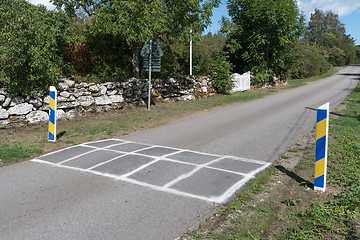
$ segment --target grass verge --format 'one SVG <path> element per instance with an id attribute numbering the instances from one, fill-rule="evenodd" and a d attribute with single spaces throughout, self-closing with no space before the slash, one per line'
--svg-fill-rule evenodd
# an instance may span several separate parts
<path id="1" fill-rule="evenodd" d="M 355 90 L 346 98 L 340 107 L 342 109 L 330 115 L 330 134 L 328 164 L 328 175 L 327 188 L 325 193 L 313 191 L 315 143 L 315 137 L 313 132 L 304 137 L 277 161 L 254 178 L 243 191 L 239 191 L 234 199 L 223 207 L 213 216 L 200 226 L 198 230 L 186 234 L 180 239 L 330 239 L 360 239 L 360 109 L 360 83 Z"/>
<path id="2" fill-rule="evenodd" d="M 120 111 L 94 114 L 89 114 L 84 117 L 69 121 L 59 121 L 57 125 L 57 140 L 55 144 L 47 141 L 47 133 L 48 129 L 47 124 L 31 125 L 25 127 L 9 129 L 0 129 L 0 167 L 21 161 L 27 160 L 46 153 L 84 142 L 98 140 L 106 138 L 117 137 L 136 131 L 157 126 L 165 123 L 170 120 L 185 116 L 185 115 L 230 104 L 243 102 L 258 99 L 288 87 L 288 86 L 265 89 L 260 89 L 244 92 L 240 92 L 229 95 L 219 95 L 194 101 L 169 103 L 160 103 L 152 107 L 150 112 L 144 108 L 134 107 L 128 107 Z M 317 80 L 335 73 L 337 70 L 331 70 L 328 74 L 315 78 L 300 80 L 290 80 L 289 87 L 305 85 L 307 82 Z"/>

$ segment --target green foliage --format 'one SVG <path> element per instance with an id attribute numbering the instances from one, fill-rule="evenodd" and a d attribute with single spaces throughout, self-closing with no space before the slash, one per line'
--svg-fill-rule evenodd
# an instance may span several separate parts
<path id="1" fill-rule="evenodd" d="M 258 67 L 253 67 L 251 70 L 253 73 L 254 74 L 252 78 L 251 79 L 251 84 L 257 87 L 262 87 L 265 83 L 269 81 L 269 79 L 273 76 L 273 72 L 271 70 L 269 71 L 265 71 L 265 70 Z"/>
<path id="2" fill-rule="evenodd" d="M 49 86 L 56 82 L 56 78 L 60 76 L 62 63 L 62 49 L 64 45 L 64 40 L 63 33 L 65 29 L 67 19 L 61 12 L 49 11 L 43 6 L 34 6 L 23 0 L 1 0 L 0 5 L 0 84 L 13 94 L 25 93 L 36 94 L 36 92 L 47 91 Z"/>
<path id="3" fill-rule="evenodd" d="M 193 44 L 193 75 L 211 75 L 211 66 L 212 60 L 217 54 L 221 53 L 225 44 L 225 37 L 219 34 L 213 34 L 209 33 L 208 35 L 202 36 L 200 41 Z M 190 60 L 189 57 L 190 53 L 189 44 L 185 44 L 179 42 L 169 45 L 165 45 L 163 49 L 165 53 L 166 53 L 162 59 L 162 71 L 161 76 L 167 76 L 171 75 L 180 76 L 189 74 L 189 64 Z"/>
<path id="4" fill-rule="evenodd" d="M 259 67 L 267 72 L 270 69 L 279 74 L 283 73 L 287 62 L 294 57 L 292 50 L 304 28 L 303 17 L 299 12 L 296 1 L 292 0 L 279 0 L 275 1 L 261 0 L 230 0 L 228 4 L 229 14 L 232 19 L 233 26 L 229 26 L 229 21 L 222 21 L 227 24 L 226 29 L 228 33 L 228 49 L 231 54 L 231 60 L 236 66 L 237 71 L 243 72 L 249 70 L 254 67 Z"/>
<path id="5" fill-rule="evenodd" d="M 287 206 L 289 207 L 291 206 L 295 206 L 302 201 L 301 199 L 297 199 L 297 200 L 290 197 L 285 198 L 282 202 L 283 203 Z"/>
<path id="6" fill-rule="evenodd" d="M 329 56 L 328 59 L 329 63 L 334 66 L 341 66 L 356 62 L 355 61 L 356 55 L 356 48 L 354 43 L 354 39 L 349 35 L 347 35 L 344 25 L 339 21 L 338 16 L 331 11 L 324 12 L 316 8 L 315 12 L 311 16 L 307 29 L 305 37 L 311 42 L 321 47 L 325 48 Z"/>
<path id="7" fill-rule="evenodd" d="M 107 39 L 110 41 L 96 41 L 99 45 L 90 44 L 100 51 L 99 56 L 95 50 L 97 58 L 96 62 L 105 67 L 110 74 L 117 73 L 128 72 L 127 69 L 131 66 L 132 75 L 138 77 L 140 70 L 140 61 L 139 54 L 142 47 L 146 40 L 154 36 L 158 38 L 160 44 L 166 43 L 167 47 L 173 44 L 187 42 L 190 38 L 190 28 L 192 31 L 192 38 L 196 40 L 200 39 L 200 34 L 210 22 L 210 17 L 212 14 L 212 8 L 218 6 L 220 0 L 215 0 L 201 1 L 197 0 L 177 1 L 173 0 L 169 1 L 161 0 L 147 1 L 137 0 L 133 1 L 121 0 L 100 1 L 88 0 L 52 0 L 59 8 L 64 7 L 70 16 L 80 12 L 92 17 L 88 19 L 89 25 L 88 38 L 89 42 L 99 37 L 103 40 Z M 121 69 L 114 66 L 116 56 L 119 63 L 123 63 L 125 58 L 125 63 Z M 112 44 L 111 49 L 115 49 L 115 53 L 124 53 L 122 54 L 115 54 L 111 51 L 107 51 Z M 120 44 L 115 46 L 112 40 Z M 110 56 L 110 64 L 107 57 L 108 53 Z"/>
<path id="8" fill-rule="evenodd" d="M 305 39 L 301 39 L 297 44 L 295 50 L 297 57 L 296 61 L 295 61 L 289 66 L 288 75 L 294 78 L 300 79 L 323 74 L 327 72 L 330 68 L 330 64 L 327 60 L 326 56 L 327 52 L 322 48 L 312 43 Z"/>
<path id="9" fill-rule="evenodd" d="M 229 92 L 232 88 L 233 87 L 233 83 L 231 79 L 231 74 L 232 64 L 228 61 L 228 57 L 227 56 L 222 54 L 219 54 L 214 57 L 211 67 L 212 71 L 211 73 L 213 85 L 214 85 L 215 89 L 218 93 L 222 93 L 225 94 Z"/>

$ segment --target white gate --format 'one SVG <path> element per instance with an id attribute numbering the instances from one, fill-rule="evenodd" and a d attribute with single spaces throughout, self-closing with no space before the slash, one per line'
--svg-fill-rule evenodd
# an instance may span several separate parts
<path id="1" fill-rule="evenodd" d="M 250 88 L 250 71 L 249 71 L 245 73 L 241 75 L 242 74 L 235 73 L 231 76 L 232 78 L 233 83 L 234 81 L 234 86 L 232 90 L 233 92 L 244 91 L 249 90 Z"/>

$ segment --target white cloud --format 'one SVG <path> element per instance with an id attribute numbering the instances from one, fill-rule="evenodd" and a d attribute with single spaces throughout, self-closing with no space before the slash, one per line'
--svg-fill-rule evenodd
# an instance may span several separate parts
<path id="1" fill-rule="evenodd" d="M 26 0 L 30 3 L 34 5 L 38 5 L 41 4 L 47 7 L 48 10 L 52 10 L 56 8 L 55 7 L 51 2 L 50 4 L 50 0 Z"/>
<path id="2" fill-rule="evenodd" d="M 310 18 L 311 13 L 314 13 L 315 9 L 319 9 L 324 11 L 328 11 L 330 10 L 335 13 L 339 15 L 339 17 L 345 16 L 349 15 L 355 11 L 360 8 L 360 1 L 358 0 L 297 0 L 298 5 L 301 11 L 303 11 L 306 17 Z"/>

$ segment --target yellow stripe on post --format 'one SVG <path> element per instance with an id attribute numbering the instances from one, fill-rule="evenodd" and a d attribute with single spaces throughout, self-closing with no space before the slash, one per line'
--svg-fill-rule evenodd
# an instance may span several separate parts
<path id="1" fill-rule="evenodd" d="M 55 134 L 55 125 L 53 123 L 49 122 L 49 132 L 53 134 L 54 136 Z"/>
<path id="2" fill-rule="evenodd" d="M 325 158 L 324 158 L 320 160 L 315 162 L 315 178 L 319 178 L 317 177 L 324 175 L 325 171 Z"/>
<path id="3" fill-rule="evenodd" d="M 55 110 L 55 99 L 54 99 L 50 97 L 49 100 L 49 107 L 54 110 Z"/>
<path id="4" fill-rule="evenodd" d="M 327 118 L 326 118 L 321 121 L 317 123 L 316 130 L 317 128 L 316 135 L 316 140 L 317 140 L 325 136 L 326 134 L 327 127 L 326 127 L 327 122 Z"/>

